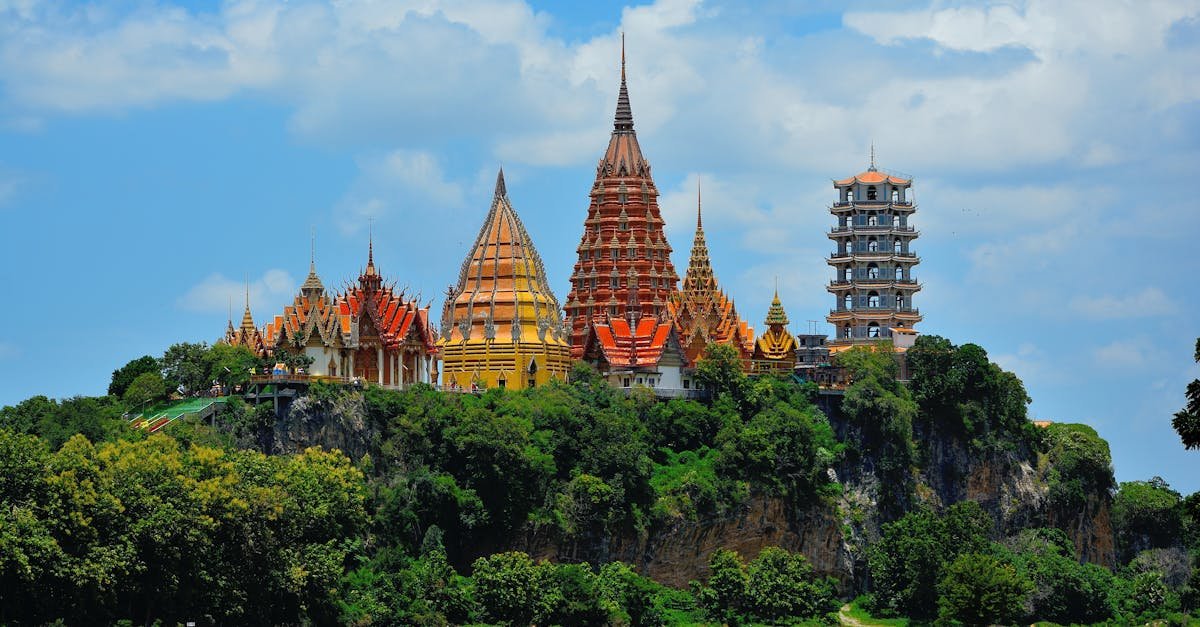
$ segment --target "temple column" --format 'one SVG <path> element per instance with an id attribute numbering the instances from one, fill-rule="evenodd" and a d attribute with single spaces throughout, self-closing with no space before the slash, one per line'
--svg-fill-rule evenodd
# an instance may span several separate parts
<path id="1" fill-rule="evenodd" d="M 382 346 L 376 348 L 377 360 L 378 384 L 383 385 L 384 364 L 383 363 L 383 350 Z"/>
<path id="2" fill-rule="evenodd" d="M 348 377 L 352 379 L 356 376 L 355 365 L 355 354 L 353 350 L 351 350 L 348 355 L 349 359 Z"/>

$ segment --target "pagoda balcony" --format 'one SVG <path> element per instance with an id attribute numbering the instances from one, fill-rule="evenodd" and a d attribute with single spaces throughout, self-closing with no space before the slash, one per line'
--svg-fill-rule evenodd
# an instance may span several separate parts
<path id="1" fill-rule="evenodd" d="M 839 306 L 830 310 L 830 315 L 835 316 L 841 314 L 864 314 L 868 315 L 881 314 L 912 314 L 919 315 L 919 308 L 910 306 L 880 305 L 873 306 L 865 304 L 859 304 L 851 307 Z"/>
<path id="2" fill-rule="evenodd" d="M 891 209 L 907 213 L 910 213 L 916 209 L 912 202 L 902 202 L 870 201 L 861 200 L 859 201 L 840 201 L 832 203 L 829 208 L 831 212 L 836 214 L 845 213 L 854 209 L 860 206 L 868 207 L 872 210 L 878 210 L 882 207 L 887 209 Z"/>
<path id="3" fill-rule="evenodd" d="M 861 224 L 856 225 L 838 226 L 831 228 L 830 234 L 867 233 L 886 233 L 890 232 L 901 233 L 916 233 L 914 226 L 891 224 L 877 224 L 873 225 Z"/>
<path id="4" fill-rule="evenodd" d="M 909 261 L 915 263 L 919 261 L 915 252 L 907 251 L 879 250 L 874 251 L 857 249 L 852 251 L 833 251 L 826 260 L 831 263 L 838 262 L 845 262 L 856 258 L 859 259 L 877 261 L 893 259 L 900 261 Z"/>

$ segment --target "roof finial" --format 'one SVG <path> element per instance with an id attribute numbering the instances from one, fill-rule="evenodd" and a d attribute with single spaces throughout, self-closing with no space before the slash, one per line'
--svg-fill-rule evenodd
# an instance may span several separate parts
<path id="1" fill-rule="evenodd" d="M 870 147 L 870 162 L 869 171 L 877 171 L 876 165 L 875 148 L 872 140 Z"/>
<path id="2" fill-rule="evenodd" d="M 250 293 L 248 277 L 244 276 L 245 298 L 245 307 L 247 311 L 249 311 L 250 305 Z"/>
<path id="3" fill-rule="evenodd" d="M 701 183 L 699 175 L 697 178 L 697 230 L 702 230 L 701 202 Z"/>
<path id="4" fill-rule="evenodd" d="M 625 58 L 624 33 L 622 33 L 621 54 L 621 76 L 618 100 L 614 122 L 614 130 L 630 132 L 633 130 L 633 118 L 626 85 Z"/>
<path id="5" fill-rule="evenodd" d="M 312 226 L 310 233 L 310 272 L 315 272 L 315 226 Z"/>
<path id="6" fill-rule="evenodd" d="M 775 300 L 778 300 L 778 275 L 775 275 L 774 280 L 774 296 Z"/>
<path id="7" fill-rule="evenodd" d="M 373 216 L 369 220 L 369 252 L 368 267 L 373 267 Z"/>
<path id="8" fill-rule="evenodd" d="M 501 165 L 498 172 L 494 194 L 494 198 L 500 198 L 506 196 L 506 187 L 502 165 Z"/>

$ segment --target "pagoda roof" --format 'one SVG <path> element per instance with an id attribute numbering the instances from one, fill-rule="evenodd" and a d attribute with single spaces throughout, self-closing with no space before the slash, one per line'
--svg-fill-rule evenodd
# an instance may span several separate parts
<path id="1" fill-rule="evenodd" d="M 621 77 L 612 135 L 604 156 L 600 161 L 597 168 L 597 178 L 618 177 L 650 177 L 650 167 L 643 155 L 634 130 L 634 124 L 626 80 L 624 43 L 622 39 Z"/>
<path id="2" fill-rule="evenodd" d="M 842 187 L 852 185 L 856 183 L 871 184 L 879 184 L 887 182 L 896 185 L 911 185 L 911 179 L 907 179 L 884 173 L 879 171 L 873 167 L 865 171 L 850 177 L 843 179 L 834 181 L 835 187 Z"/>
<path id="3" fill-rule="evenodd" d="M 528 233 L 508 198 L 502 168 L 498 173 L 492 204 L 475 241 L 462 264 L 457 285 L 448 292 L 442 315 L 442 343 L 499 341 L 544 342 L 568 346 L 558 301 L 549 286 L 543 263 Z"/>
<path id="4" fill-rule="evenodd" d="M 683 355 L 673 334 L 674 329 L 669 322 L 664 322 L 652 317 L 643 317 L 634 324 L 623 318 L 614 318 L 593 321 L 584 353 L 599 356 L 613 368 L 641 368 L 657 366 L 668 349 L 673 349 Z"/>

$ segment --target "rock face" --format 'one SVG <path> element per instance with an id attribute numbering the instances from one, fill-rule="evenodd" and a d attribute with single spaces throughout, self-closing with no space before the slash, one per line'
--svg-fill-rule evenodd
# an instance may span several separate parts
<path id="1" fill-rule="evenodd" d="M 365 453 L 375 455 L 378 444 L 378 432 L 366 415 L 364 400 L 361 394 L 346 394 L 337 396 L 330 400 L 317 400 L 310 396 L 302 396 L 294 400 L 283 416 L 276 419 L 271 428 L 263 435 L 261 447 L 264 452 L 271 454 L 294 454 L 313 446 L 340 450 L 353 460 L 360 460 Z"/>
<path id="2" fill-rule="evenodd" d="M 734 549 L 750 560 L 766 547 L 775 546 L 804 553 L 819 574 L 837 578 L 842 593 L 856 593 L 868 587 L 866 547 L 879 538 L 881 525 L 887 521 L 877 508 L 881 484 L 875 472 L 876 459 L 855 456 L 829 472 L 842 484 L 842 494 L 834 503 L 798 505 L 777 497 L 756 494 L 727 515 L 694 521 L 683 520 L 639 534 L 634 532 L 565 539 L 545 527 L 530 526 L 524 532 L 497 546 L 477 547 L 481 553 L 502 550 L 521 550 L 547 560 L 600 563 L 617 559 L 637 566 L 641 572 L 667 585 L 684 587 L 689 581 L 706 578 L 708 558 L 718 548 Z M 1054 526 L 1064 530 L 1074 543 L 1080 559 L 1111 567 L 1116 563 L 1113 532 L 1109 514 L 1111 498 L 1107 493 L 1091 495 L 1081 511 L 1059 512 L 1048 504 L 1047 462 L 1035 452 L 1021 447 L 980 449 L 950 435 L 936 432 L 914 434 L 918 449 L 914 496 L 904 509 L 926 506 L 940 509 L 964 500 L 975 500 L 994 518 L 997 539 L 1029 527 Z M 362 395 L 341 395 L 332 400 L 296 399 L 283 417 L 263 434 L 262 450 L 277 454 L 295 453 L 312 446 L 339 449 L 356 461 L 366 454 L 377 455 L 379 435 L 366 413 Z M 862 434 L 835 414 L 831 423 L 840 440 L 848 444 L 861 443 Z"/>

